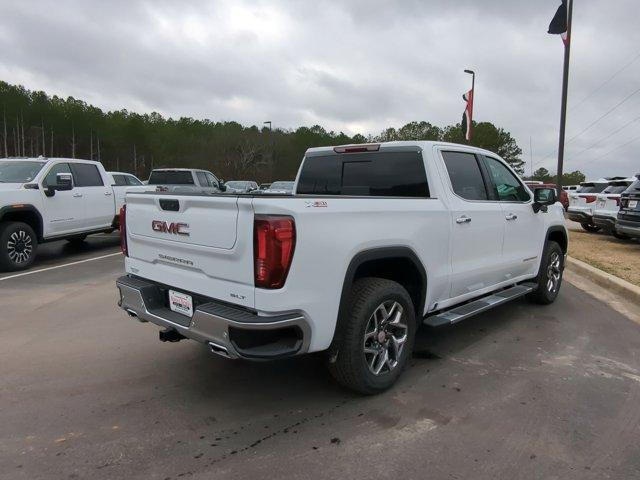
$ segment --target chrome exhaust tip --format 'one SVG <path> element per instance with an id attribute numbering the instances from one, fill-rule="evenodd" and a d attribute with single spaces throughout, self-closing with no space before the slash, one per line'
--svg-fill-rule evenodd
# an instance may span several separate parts
<path id="1" fill-rule="evenodd" d="M 222 356 L 226 358 L 231 358 L 231 356 L 230 356 L 227 348 L 210 341 L 208 345 L 212 353 Z"/>

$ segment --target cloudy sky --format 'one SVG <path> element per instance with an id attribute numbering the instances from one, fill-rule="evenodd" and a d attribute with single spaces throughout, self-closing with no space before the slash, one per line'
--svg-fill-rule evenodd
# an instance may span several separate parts
<path id="1" fill-rule="evenodd" d="M 545 33 L 560 0 L 340 0 L 287 1 L 191 0 L 30 1 L 0 0 L 0 79 L 62 96 L 70 95 L 106 109 L 125 108 L 140 112 L 158 111 L 166 115 L 231 120 L 250 125 L 271 119 L 275 126 L 284 128 L 320 124 L 330 130 L 367 134 L 421 119 L 442 126 L 459 122 L 464 106 L 461 97 L 471 80 L 462 72 L 466 67 L 477 71 L 475 116 L 477 121 L 490 121 L 513 133 L 529 162 L 531 138 L 534 168 L 543 166 L 555 171 L 563 52 L 561 39 Z M 590 177 L 640 173 L 640 37 L 637 0 L 575 0 L 573 55 L 565 170 L 581 169 Z"/>

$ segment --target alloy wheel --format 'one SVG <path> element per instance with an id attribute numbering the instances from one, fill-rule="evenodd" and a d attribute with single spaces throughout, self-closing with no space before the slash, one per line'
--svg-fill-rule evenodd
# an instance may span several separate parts
<path id="1" fill-rule="evenodd" d="M 408 337 L 408 330 L 402 305 L 398 301 L 389 300 L 379 305 L 368 320 L 365 330 L 363 345 L 365 360 L 371 373 L 377 376 L 394 370 L 398 365 Z"/>
<path id="2" fill-rule="evenodd" d="M 561 260 L 560 256 L 557 252 L 553 252 L 550 257 L 549 264 L 547 270 L 547 289 L 550 293 L 554 293 L 559 287 L 561 276 Z"/>
<path id="3" fill-rule="evenodd" d="M 7 244 L 7 250 L 9 258 L 15 263 L 18 264 L 26 263 L 30 258 L 33 251 L 32 239 L 26 231 L 22 230 L 18 230 L 10 234 Z"/>

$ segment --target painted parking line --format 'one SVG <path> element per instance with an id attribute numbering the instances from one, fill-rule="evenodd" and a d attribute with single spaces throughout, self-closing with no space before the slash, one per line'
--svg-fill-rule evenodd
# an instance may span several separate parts
<path id="1" fill-rule="evenodd" d="M 80 264 L 94 261 L 123 254 L 120 252 L 115 252 L 117 253 L 108 254 L 100 256 L 59 265 L 26 272 L 21 273 L 0 278 L 0 281 L 2 281 L 20 277 L 43 272 L 57 269 Z"/>

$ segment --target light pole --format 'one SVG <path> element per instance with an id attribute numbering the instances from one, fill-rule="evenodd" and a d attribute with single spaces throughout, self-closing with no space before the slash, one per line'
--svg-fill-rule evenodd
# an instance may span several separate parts
<path id="1" fill-rule="evenodd" d="M 471 99 L 469 99 L 470 103 L 469 122 L 469 140 L 472 136 L 473 127 L 472 123 L 473 119 L 473 107 L 475 99 L 475 72 L 465 68 L 464 73 L 470 74 L 472 77 Z"/>
<path id="2" fill-rule="evenodd" d="M 268 124 L 269 128 L 269 134 L 270 160 L 269 162 L 270 178 L 273 174 L 273 168 L 274 152 L 272 136 L 272 121 L 264 121 L 263 124 L 266 125 Z"/>

